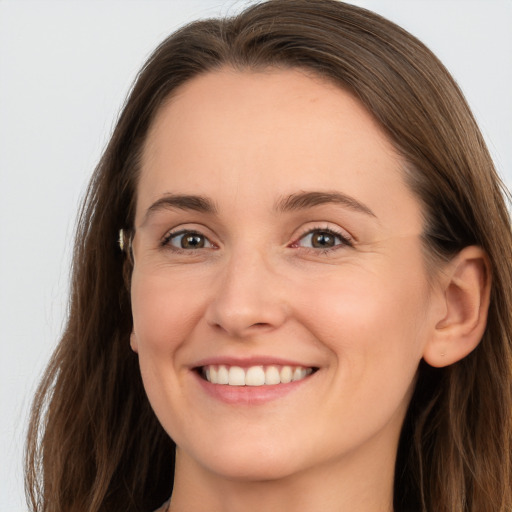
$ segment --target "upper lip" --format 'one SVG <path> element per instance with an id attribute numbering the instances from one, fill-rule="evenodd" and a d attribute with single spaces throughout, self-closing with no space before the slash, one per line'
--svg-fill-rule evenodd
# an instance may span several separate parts
<path id="1" fill-rule="evenodd" d="M 295 360 L 265 355 L 256 356 L 244 357 L 216 356 L 203 359 L 198 361 L 191 366 L 193 368 L 197 368 L 212 365 L 238 366 L 244 368 L 255 366 L 269 366 L 273 365 L 280 366 L 298 366 L 306 368 L 314 368 L 318 366 Z"/>

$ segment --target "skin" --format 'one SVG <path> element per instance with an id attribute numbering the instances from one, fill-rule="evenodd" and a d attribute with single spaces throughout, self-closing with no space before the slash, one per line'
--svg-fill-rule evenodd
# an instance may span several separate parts
<path id="1" fill-rule="evenodd" d="M 264 72 L 238 72 L 226 69 L 192 79 L 161 109 L 149 133 L 143 157 L 136 209 L 132 301 L 134 328 L 130 344 L 138 354 L 146 391 L 158 418 L 177 445 L 176 477 L 171 511 L 211 511 L 226 512 L 264 510 L 380 512 L 391 510 L 395 457 L 400 430 L 415 382 L 417 367 L 427 348 L 431 350 L 437 324 L 448 313 L 440 287 L 430 285 L 420 239 L 422 228 L 421 205 L 403 181 L 403 163 L 370 115 L 348 92 L 298 70 L 271 70 Z M 257 356 L 291 359 L 319 369 L 289 394 L 260 404 L 227 404 L 206 394 L 193 367 L 204 358 Z M 339 192 L 352 198 L 372 212 L 368 213 L 344 204 L 331 203 L 279 212 L 273 207 L 281 198 L 306 191 Z M 170 193 L 205 196 L 215 204 L 216 213 L 169 207 L 148 209 Z M 206 236 L 204 248 L 176 250 L 161 243 L 170 232 L 186 228 Z M 308 231 L 331 229 L 351 241 L 348 245 L 337 238 L 330 252 L 312 246 Z"/>

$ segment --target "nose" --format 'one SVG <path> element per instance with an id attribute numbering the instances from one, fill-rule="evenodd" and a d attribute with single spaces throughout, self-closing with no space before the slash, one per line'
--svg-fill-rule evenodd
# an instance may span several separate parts
<path id="1" fill-rule="evenodd" d="M 231 337 L 239 339 L 246 338 L 265 331 L 270 331 L 279 327 L 286 321 L 289 309 L 282 285 L 282 280 L 276 270 L 261 254 L 243 255 L 231 255 L 230 260 L 216 278 L 216 283 L 206 313 L 206 320 L 210 326 L 227 334 Z"/>

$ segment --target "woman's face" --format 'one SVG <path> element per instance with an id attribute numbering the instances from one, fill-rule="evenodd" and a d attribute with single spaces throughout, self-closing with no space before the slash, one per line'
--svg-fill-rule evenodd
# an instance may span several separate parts
<path id="1" fill-rule="evenodd" d="M 422 217 L 419 202 L 404 184 L 401 160 L 375 122 L 351 94 L 296 69 L 246 73 L 224 70 L 203 75 L 188 82 L 161 110 L 149 134 L 143 157 L 136 211 L 132 289 L 134 332 L 130 341 L 139 358 L 146 391 L 160 422 L 177 444 L 179 457 L 217 475 L 253 479 L 274 479 L 314 468 L 359 463 L 362 467 L 382 464 L 383 459 L 392 469 L 399 434 L 423 350 L 431 334 L 434 315 L 420 239 Z"/>

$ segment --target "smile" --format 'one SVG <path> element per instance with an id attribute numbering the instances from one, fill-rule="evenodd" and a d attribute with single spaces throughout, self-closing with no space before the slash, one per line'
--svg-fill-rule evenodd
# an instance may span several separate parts
<path id="1" fill-rule="evenodd" d="M 282 365 L 271 365 L 265 366 L 259 365 L 243 368 L 239 366 L 217 365 L 209 365 L 199 368 L 201 377 L 210 383 L 231 386 L 265 386 L 281 384 L 285 384 L 301 380 L 313 373 L 317 369 L 309 367 Z"/>

